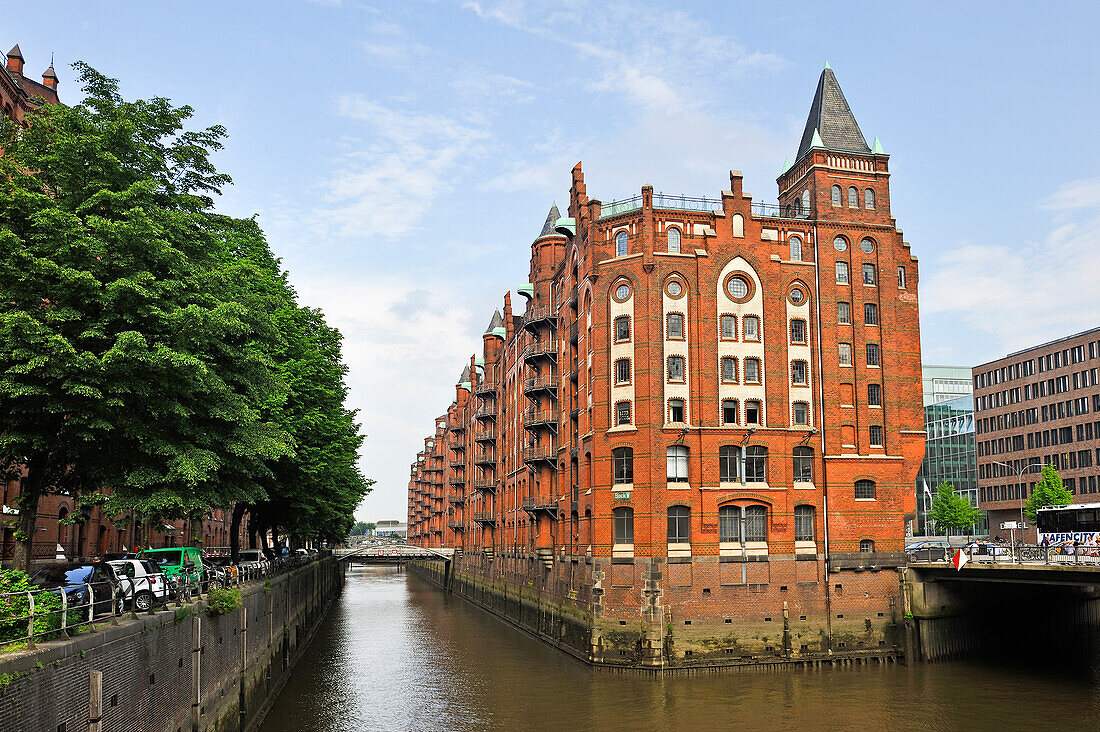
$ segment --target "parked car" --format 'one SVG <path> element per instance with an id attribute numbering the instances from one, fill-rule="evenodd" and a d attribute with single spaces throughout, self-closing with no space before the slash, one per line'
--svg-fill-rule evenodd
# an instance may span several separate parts
<path id="1" fill-rule="evenodd" d="M 237 566 L 233 564 L 230 556 L 217 555 L 212 557 L 205 557 L 204 560 L 211 568 L 223 573 L 223 585 L 229 583 L 236 583 L 239 578 L 239 570 Z"/>
<path id="2" fill-rule="evenodd" d="M 943 561 L 947 559 L 951 551 L 950 543 L 945 540 L 926 540 L 910 544 L 905 547 L 905 552 L 907 561 L 912 562 L 920 562 Z"/>
<path id="3" fill-rule="evenodd" d="M 171 584 L 178 584 L 182 581 L 186 581 L 191 588 L 198 587 L 203 578 L 204 566 L 199 549 L 192 547 L 149 549 L 141 552 L 139 557 L 148 561 L 159 571 L 163 573 Z"/>
<path id="4" fill-rule="evenodd" d="M 120 614 L 124 608 L 124 599 L 121 594 L 118 580 L 111 566 L 103 563 L 83 563 L 67 562 L 43 566 L 30 577 L 30 583 L 44 589 L 54 589 L 65 594 L 69 608 L 85 608 L 94 600 L 92 611 L 93 616 L 112 613 L 111 597 L 115 597 L 114 611 Z"/>
<path id="5" fill-rule="evenodd" d="M 147 559 L 122 559 L 107 562 L 114 570 L 120 585 L 120 591 L 126 603 L 131 603 L 136 611 L 147 611 L 152 607 L 168 601 L 170 592 L 168 580 L 163 573 L 158 571 Z"/>

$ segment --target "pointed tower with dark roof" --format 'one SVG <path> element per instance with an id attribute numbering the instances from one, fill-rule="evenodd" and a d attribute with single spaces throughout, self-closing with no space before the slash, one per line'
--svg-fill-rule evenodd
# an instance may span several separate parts
<path id="1" fill-rule="evenodd" d="M 561 218 L 559 210 L 554 202 L 549 212 L 542 228 L 539 234 L 536 238 L 537 239 L 552 235 L 556 235 L 555 226 L 558 219 Z"/>
<path id="2" fill-rule="evenodd" d="M 831 66 L 826 62 L 820 75 L 793 164 L 784 163 L 782 172 L 778 179 L 780 209 L 786 217 L 855 220 L 883 222 L 889 219 L 888 157 L 876 137 L 874 148 L 869 146 Z"/>

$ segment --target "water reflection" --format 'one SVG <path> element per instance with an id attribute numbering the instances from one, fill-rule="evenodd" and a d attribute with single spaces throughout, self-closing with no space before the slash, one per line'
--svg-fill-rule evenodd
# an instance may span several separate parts
<path id="1" fill-rule="evenodd" d="M 1041 729 L 1068 726 L 1089 729 L 1100 725 L 1100 681 L 1096 662 L 1069 669 L 1057 664 L 1007 667 L 970 664 L 866 667 L 783 672 L 654 677 L 592 670 L 462 601 L 392 568 L 358 568 L 349 571 L 347 588 L 264 723 L 264 732 L 284 731 L 590 729 L 613 730 L 677 729 L 708 730 L 737 729 L 987 729 L 992 727 Z"/>

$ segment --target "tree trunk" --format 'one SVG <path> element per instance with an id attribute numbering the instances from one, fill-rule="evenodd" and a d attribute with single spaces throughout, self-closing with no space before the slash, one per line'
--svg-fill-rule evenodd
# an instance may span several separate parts
<path id="1" fill-rule="evenodd" d="M 239 552 L 240 548 L 239 535 L 240 527 L 247 505 L 242 503 L 237 503 L 233 509 L 231 522 L 230 537 L 231 563 L 236 565 L 239 561 Z"/>
<path id="2" fill-rule="evenodd" d="M 272 547 L 277 553 L 281 553 L 280 548 L 280 538 L 277 527 L 271 526 L 273 527 L 269 527 L 271 532 Z"/>
<path id="3" fill-rule="evenodd" d="M 36 524 L 38 507 L 45 483 L 46 456 L 40 454 L 27 461 L 27 476 L 22 482 L 18 505 L 20 512 L 15 546 L 13 548 L 13 566 L 30 573 L 33 556 L 33 546 L 37 527 Z"/>

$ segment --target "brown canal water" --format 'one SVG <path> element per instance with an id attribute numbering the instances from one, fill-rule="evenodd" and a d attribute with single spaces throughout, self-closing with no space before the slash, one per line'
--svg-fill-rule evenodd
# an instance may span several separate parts
<path id="1" fill-rule="evenodd" d="M 1100 653 L 1075 661 L 1007 659 L 996 664 L 964 663 L 878 666 L 756 673 L 655 676 L 597 671 L 569 658 L 468 603 L 394 568 L 360 567 L 349 569 L 347 585 L 262 726 L 263 732 L 390 730 L 754 730 L 758 729 L 945 730 L 1029 729 L 1100 730 Z"/>

